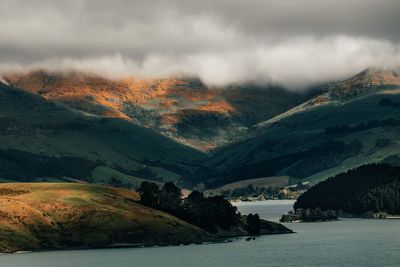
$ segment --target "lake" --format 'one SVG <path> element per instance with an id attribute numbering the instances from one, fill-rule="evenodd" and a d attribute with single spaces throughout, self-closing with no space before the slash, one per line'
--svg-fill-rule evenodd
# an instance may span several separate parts
<path id="1" fill-rule="evenodd" d="M 131 248 L 84 250 L 29 253 L 25 254 L 0 255 L 0 266 L 11 267 L 17 266 L 44 267 L 63 267 L 86 266 L 94 267 L 155 266 L 293 266 L 400 266 L 400 220 L 347 219 L 336 222 L 316 223 L 299 223 L 285 224 L 297 233 L 293 234 L 263 236 L 248 242 L 243 238 L 227 243 L 173 247 Z M 281 200 L 246 203 L 235 203 L 242 214 L 253 213 L 259 213 L 262 218 L 277 221 L 283 212 L 290 211 L 293 201 Z"/>

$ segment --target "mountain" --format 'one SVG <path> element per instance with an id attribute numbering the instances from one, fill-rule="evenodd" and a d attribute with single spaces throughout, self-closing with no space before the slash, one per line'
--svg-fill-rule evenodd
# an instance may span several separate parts
<path id="1" fill-rule="evenodd" d="M 345 81 L 330 84 L 326 87 L 327 91 L 273 118 L 258 124 L 256 131 L 256 136 L 233 144 L 218 148 L 214 151 L 214 155 L 206 163 L 211 173 L 207 182 L 208 187 L 215 187 L 228 183 L 246 179 L 281 176 L 290 176 L 289 185 L 301 180 L 316 183 L 338 173 L 355 167 L 359 165 L 376 162 L 398 161 L 400 148 L 400 78 L 397 72 L 386 70 L 368 69 Z"/>
<path id="2" fill-rule="evenodd" d="M 376 162 L 400 163 L 400 120 L 400 79 L 398 73 L 394 71 L 370 68 L 342 82 L 336 82 L 314 88 L 304 93 L 291 92 L 277 87 L 265 87 L 253 85 L 229 86 L 225 88 L 208 87 L 195 79 L 173 79 L 141 80 L 130 78 L 117 80 L 101 77 L 97 75 L 74 72 L 57 73 L 40 71 L 5 75 L 0 90 L 2 128 L 0 139 L 0 178 L 4 180 L 31 181 L 71 181 L 78 180 L 107 183 L 118 186 L 136 186 L 145 179 L 161 182 L 172 181 L 189 188 L 198 185 L 197 189 L 218 187 L 243 180 L 256 179 L 269 187 L 277 179 L 293 184 L 299 181 L 310 181 L 312 184 L 359 165 Z M 197 149 L 207 150 L 219 146 L 205 154 Z"/>
<path id="3" fill-rule="evenodd" d="M 370 92 L 380 88 L 380 86 L 396 86 L 400 85 L 400 78 L 399 73 L 392 70 L 383 69 L 375 68 L 369 68 L 352 77 L 342 82 L 337 83 L 333 83 L 329 88 L 329 94 L 332 99 L 344 99 L 349 98 Z"/>
<path id="4" fill-rule="evenodd" d="M 70 107 L 90 114 L 123 119 L 154 130 L 162 134 L 202 150 L 208 150 L 240 140 L 251 135 L 253 126 L 277 115 L 313 97 L 319 92 L 318 88 L 305 92 L 295 92 L 272 86 L 261 86 L 248 84 L 222 87 L 208 87 L 196 78 L 140 79 L 130 77 L 123 79 L 112 79 L 93 74 L 74 72 L 52 72 L 40 70 L 23 73 L 12 73 L 4 75 L 3 80 L 15 87 L 37 94 L 50 101 L 66 105 Z"/>
<path id="5" fill-rule="evenodd" d="M 175 181 L 182 185 L 192 184 L 193 173 L 200 167 L 196 162 L 207 157 L 204 153 L 190 147 L 186 146 L 146 128 L 137 125 L 127 120 L 118 118 L 93 115 L 64 105 L 47 100 L 41 96 L 13 87 L 0 83 L 0 120 L 2 126 L 0 130 L 0 181 L 73 181 L 77 180 L 98 183 L 106 183 L 121 186 L 136 186 L 145 179 L 162 182 L 167 181 Z"/>

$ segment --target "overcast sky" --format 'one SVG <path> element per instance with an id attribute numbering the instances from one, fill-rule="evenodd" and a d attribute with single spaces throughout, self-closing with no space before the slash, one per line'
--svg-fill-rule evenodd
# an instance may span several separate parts
<path id="1" fill-rule="evenodd" d="M 324 81 L 346 78 L 370 66 L 400 68 L 400 0 L 394 0 L 239 0 L 178 0 L 174 1 L 162 0 L 57 0 L 0 0 L 0 72 L 38 67 L 53 69 L 75 69 L 117 76 L 131 75 L 143 77 L 164 76 L 175 74 L 197 75 L 208 84 L 219 85 L 246 82 L 271 83 L 297 88 Z"/>

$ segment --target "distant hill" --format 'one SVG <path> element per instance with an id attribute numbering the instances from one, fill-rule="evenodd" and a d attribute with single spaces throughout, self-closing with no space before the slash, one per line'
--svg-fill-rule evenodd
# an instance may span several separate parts
<path id="1" fill-rule="evenodd" d="M 255 136 L 239 142 L 218 148 L 214 152 L 214 156 L 208 160 L 207 164 L 212 173 L 208 182 L 208 187 L 214 187 L 241 180 L 263 177 L 284 176 L 290 176 L 289 185 L 301 180 L 307 180 L 312 183 L 316 183 L 336 174 L 366 163 L 395 161 L 400 152 L 400 78 L 396 72 L 376 69 L 369 69 L 345 81 L 327 85 L 328 91 L 294 108 L 258 125 Z"/>
<path id="2" fill-rule="evenodd" d="M 208 87 L 196 78 L 178 78 L 156 79 L 147 80 L 130 77 L 123 79 L 112 79 L 93 74 L 74 72 L 53 72 L 38 70 L 25 73 L 13 73 L 4 76 L 4 80 L 11 85 L 39 95 L 50 101 L 61 103 L 73 108 L 87 113 L 106 117 L 121 118 L 151 129 L 202 150 L 207 150 L 245 138 L 251 134 L 251 130 L 254 125 L 273 117 L 311 98 L 319 92 L 318 88 L 305 92 L 292 92 L 276 86 L 239 85 L 224 87 Z"/>
<path id="3" fill-rule="evenodd" d="M 312 209 L 319 208 L 323 210 L 341 210 L 347 213 L 356 214 L 362 214 L 370 211 L 375 212 L 385 212 L 393 215 L 400 214 L 400 167 L 395 167 L 385 164 L 368 164 L 336 175 L 314 186 L 298 198 L 294 206 L 295 209 L 302 208 L 308 208 Z"/>
<path id="4" fill-rule="evenodd" d="M 144 179 L 162 182 L 167 181 L 175 181 L 182 185 L 192 184 L 193 175 L 199 167 L 196 161 L 204 159 L 207 155 L 148 129 L 122 119 L 105 117 L 93 115 L 56 103 L 49 101 L 38 95 L 5 85 L 0 83 L 0 121 L 1 125 L 0 134 L 0 181 L 80 181 L 112 184 L 118 186 L 136 187 Z"/>
<path id="5" fill-rule="evenodd" d="M 95 75 L 74 72 L 58 73 L 38 71 L 5 75 L 1 84 L 0 99 L 0 119 L 4 127 L 0 132 L 0 179 L 16 181 L 79 181 L 107 183 L 117 186 L 136 187 L 142 180 L 151 180 L 159 182 L 174 181 L 181 186 L 200 189 L 214 188 L 244 180 L 271 177 L 289 177 L 287 184 L 293 184 L 299 181 L 309 181 L 314 184 L 336 174 L 363 164 L 385 162 L 391 164 L 400 164 L 400 77 L 394 70 L 368 69 L 344 81 L 332 83 L 312 89 L 306 93 L 290 92 L 278 87 L 249 85 L 231 86 L 224 88 L 209 88 L 196 79 L 177 79 L 139 80 L 134 78 L 114 80 Z M 205 153 L 198 150 L 206 150 L 217 147 Z"/>

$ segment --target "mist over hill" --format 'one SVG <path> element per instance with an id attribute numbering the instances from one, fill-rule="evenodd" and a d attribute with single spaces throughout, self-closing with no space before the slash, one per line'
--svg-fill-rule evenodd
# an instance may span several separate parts
<path id="1" fill-rule="evenodd" d="M 256 136 L 224 147 L 218 148 L 213 157 L 208 160 L 208 166 L 215 171 L 210 180 L 210 186 L 216 186 L 230 182 L 261 177 L 269 177 L 286 175 L 292 178 L 289 183 L 295 183 L 301 179 L 315 183 L 337 173 L 362 164 L 385 161 L 390 157 L 397 157 L 399 153 L 400 123 L 399 119 L 400 111 L 396 103 L 400 100 L 400 83 L 399 74 L 395 72 L 377 69 L 367 69 L 354 77 L 342 82 L 332 83 L 327 86 L 328 91 L 294 108 L 258 125 Z"/>
<path id="2" fill-rule="evenodd" d="M 286 111 L 320 93 L 321 88 L 317 87 L 301 92 L 291 91 L 278 86 L 248 84 L 217 87 L 209 87 L 196 78 L 168 78 L 148 80 L 131 77 L 123 79 L 113 79 L 93 74 L 78 72 L 53 72 L 40 70 L 23 73 L 13 73 L 3 76 L 7 84 L 39 95 L 50 101 L 63 104 L 90 114 L 108 117 L 124 119 L 144 127 L 149 128 L 174 139 L 202 150 L 207 150 L 245 138 L 251 135 L 253 126 Z"/>
<path id="3" fill-rule="evenodd" d="M 293 184 L 300 180 L 315 183 L 339 172 L 366 163 L 386 161 L 398 157 L 399 123 L 399 76 L 396 72 L 382 69 L 370 68 L 346 80 L 314 87 L 305 93 L 292 92 L 278 87 L 247 85 L 224 87 L 208 87 L 197 79 L 174 79 L 142 80 L 136 79 L 114 80 L 96 75 L 74 72 L 62 73 L 38 71 L 10 74 L 3 77 L 1 110 L 3 124 L 1 152 L 2 158 L 1 178 L 5 181 L 9 180 L 32 181 L 51 180 L 99 182 L 128 187 L 137 187 L 139 182 L 147 179 L 159 182 L 174 181 L 185 187 L 210 188 L 242 180 L 269 177 L 289 177 L 287 184 Z"/>
<path id="4" fill-rule="evenodd" d="M 194 173 L 200 166 L 195 162 L 208 156 L 204 153 L 190 147 L 186 146 L 146 128 L 137 125 L 129 121 L 117 118 L 98 116 L 49 101 L 38 95 L 16 88 L 0 84 L 0 118 L 2 125 L 0 133 L 0 180 L 5 181 L 83 181 L 95 183 L 104 183 L 118 186 L 135 187 L 142 181 L 148 179 L 160 182 L 170 181 L 181 182 L 186 181 L 190 184 Z"/>

